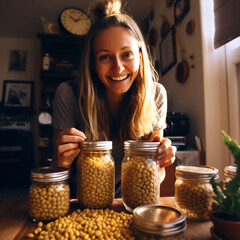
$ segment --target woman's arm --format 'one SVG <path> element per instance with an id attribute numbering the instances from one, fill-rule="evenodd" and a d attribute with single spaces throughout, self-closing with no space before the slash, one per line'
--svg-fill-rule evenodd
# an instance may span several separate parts
<path id="1" fill-rule="evenodd" d="M 75 128 L 70 128 L 63 131 L 56 129 L 54 129 L 54 146 L 53 161 L 53 165 L 61 167 L 70 168 L 71 165 L 73 161 L 78 155 L 80 150 L 79 147 L 79 143 L 85 140 L 86 138 L 85 134 Z"/>

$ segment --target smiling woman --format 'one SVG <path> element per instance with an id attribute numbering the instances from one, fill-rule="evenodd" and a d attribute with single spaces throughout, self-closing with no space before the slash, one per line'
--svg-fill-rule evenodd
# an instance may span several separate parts
<path id="1" fill-rule="evenodd" d="M 54 102 L 53 115 L 55 154 L 54 163 L 68 168 L 72 167 L 72 177 L 74 178 L 76 159 L 79 153 L 79 147 L 85 139 L 90 140 L 113 141 L 112 155 L 115 161 L 115 176 L 116 192 L 115 196 L 121 197 L 121 163 L 124 155 L 123 144 L 124 140 L 146 140 L 159 142 L 156 152 L 160 167 L 171 165 L 175 159 L 176 148 L 171 145 L 171 141 L 163 137 L 163 131 L 166 126 L 167 102 L 166 91 L 162 84 L 157 83 L 158 77 L 151 63 L 143 36 L 135 21 L 121 10 L 121 0 L 99 0 L 92 4 L 89 9 L 93 22 L 87 35 L 80 68 L 80 79 L 62 83 L 57 89 Z M 161 175 L 165 176 L 163 167 Z"/>

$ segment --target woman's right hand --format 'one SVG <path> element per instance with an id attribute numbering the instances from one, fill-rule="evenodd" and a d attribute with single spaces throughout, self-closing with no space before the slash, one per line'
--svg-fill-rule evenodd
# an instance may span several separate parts
<path id="1" fill-rule="evenodd" d="M 58 130 L 54 129 L 55 148 L 57 161 L 57 165 L 60 167 L 70 168 L 71 165 L 73 161 L 78 155 L 80 151 L 79 147 L 79 143 L 84 141 L 86 138 L 85 134 L 75 128 L 70 128 L 63 131 Z"/>

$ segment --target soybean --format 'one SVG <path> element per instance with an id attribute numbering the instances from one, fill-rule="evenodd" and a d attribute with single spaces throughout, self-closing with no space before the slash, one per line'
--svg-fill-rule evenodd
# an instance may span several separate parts
<path id="1" fill-rule="evenodd" d="M 186 179 L 184 180 L 180 180 L 176 181 L 175 186 L 175 198 L 177 206 L 184 212 L 186 213 L 187 217 L 192 218 L 208 219 L 208 213 L 211 209 L 213 201 L 213 191 L 211 186 L 209 182 L 209 180 L 198 180 Z"/>
<path id="2" fill-rule="evenodd" d="M 46 183 L 40 182 L 32 183 L 29 190 L 29 214 L 34 220 L 39 221 L 46 221 L 53 220 L 66 215 L 69 211 L 70 199 L 70 189 L 68 183 L 64 182 L 50 183 Z"/>
<path id="3" fill-rule="evenodd" d="M 78 160 L 77 187 L 77 197 L 81 205 L 82 206 L 88 208 L 104 208 L 110 205 L 114 198 L 114 176 L 115 172 L 114 167 L 114 163 L 110 157 L 104 155 L 104 150 L 103 153 L 95 155 L 90 153 L 88 154 L 81 154 Z"/>
<path id="4" fill-rule="evenodd" d="M 121 176 L 122 184 L 122 195 L 124 204 L 126 204 L 129 209 L 133 209 L 138 206 L 146 204 L 155 204 L 159 200 L 160 194 L 160 183 L 159 164 L 153 161 L 150 163 L 145 157 L 136 155 L 131 157 L 130 159 L 122 164 L 122 178 Z"/>

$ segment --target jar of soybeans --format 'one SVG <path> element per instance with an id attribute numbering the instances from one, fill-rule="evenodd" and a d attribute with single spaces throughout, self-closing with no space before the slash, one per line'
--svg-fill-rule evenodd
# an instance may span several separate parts
<path id="1" fill-rule="evenodd" d="M 78 158 L 77 165 L 77 196 L 78 200 L 82 207 L 91 208 L 104 208 L 110 205 L 114 199 L 115 193 L 115 165 L 114 160 L 111 154 L 112 146 L 112 141 L 83 141 L 80 147 L 80 154 Z"/>
<path id="2" fill-rule="evenodd" d="M 175 195 L 175 199 L 177 207 L 185 213 L 188 218 L 193 218 L 198 219 L 205 220 L 209 219 L 208 214 L 212 207 L 213 197 L 214 193 L 211 185 L 210 180 L 213 177 L 218 178 L 218 169 L 212 167 L 199 165 L 195 166 L 191 165 L 181 165 L 176 167 Z"/>
<path id="3" fill-rule="evenodd" d="M 130 140 L 124 142 L 124 149 L 125 153 L 124 158 L 122 163 L 121 180 L 121 192 L 124 206 L 128 211 L 132 212 L 134 208 L 135 208 L 141 205 L 150 204 L 155 204 L 159 201 L 160 193 L 160 167 L 159 163 L 156 158 L 157 150 L 160 143 L 159 142 L 141 141 L 134 141 Z"/>
<path id="4" fill-rule="evenodd" d="M 237 166 L 233 165 L 228 165 L 230 166 L 226 166 L 224 169 L 224 171 L 225 181 L 228 182 L 230 181 L 236 176 Z"/>
<path id="5" fill-rule="evenodd" d="M 70 205 L 70 188 L 68 182 L 69 174 L 69 170 L 64 168 L 58 167 L 44 167 L 40 168 L 31 170 L 31 183 L 29 191 L 29 214 L 31 218 L 35 221 L 48 221 L 53 220 L 68 214 Z"/>
<path id="6" fill-rule="evenodd" d="M 133 219 L 132 217 L 133 225 L 133 230 L 137 240 L 183 240 L 184 238 L 183 234 L 186 228 L 186 217 L 184 213 L 174 208 L 166 206 L 156 205 L 145 205 L 137 207 L 133 211 Z"/>

